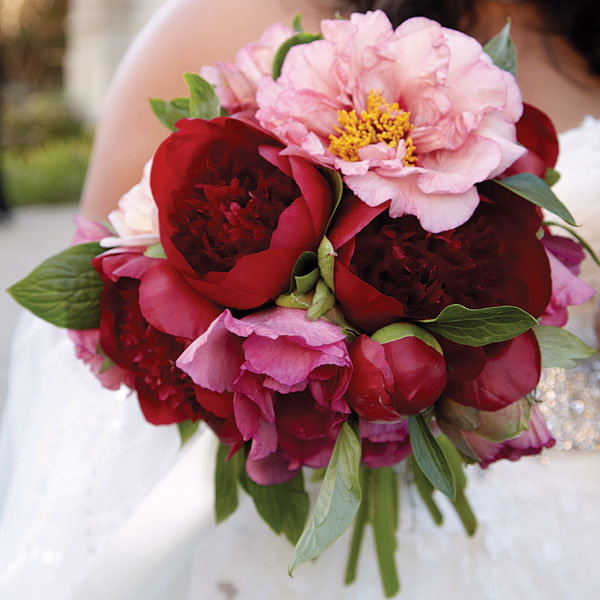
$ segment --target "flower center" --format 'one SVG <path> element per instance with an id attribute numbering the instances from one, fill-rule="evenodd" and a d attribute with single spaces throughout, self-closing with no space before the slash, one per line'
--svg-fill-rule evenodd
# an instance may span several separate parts
<path id="1" fill-rule="evenodd" d="M 385 143 L 391 148 L 396 148 L 402 139 L 405 144 L 405 155 L 403 161 L 405 166 L 414 166 L 417 161 L 416 148 L 409 134 L 414 126 L 409 122 L 410 112 L 401 110 L 398 103 L 388 104 L 379 91 L 370 90 L 367 102 L 367 108 L 358 116 L 355 110 L 348 111 L 344 110 L 338 111 L 338 124 L 333 126 L 338 135 L 331 134 L 329 149 L 335 155 L 352 162 L 360 160 L 359 149 L 372 144 Z"/>

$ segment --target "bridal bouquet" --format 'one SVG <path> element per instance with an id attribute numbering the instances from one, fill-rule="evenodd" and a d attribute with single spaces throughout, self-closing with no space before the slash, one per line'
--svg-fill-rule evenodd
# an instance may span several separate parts
<path id="1" fill-rule="evenodd" d="M 134 389 L 146 419 L 156 425 L 178 423 L 184 442 L 203 420 L 220 439 L 215 475 L 217 521 L 235 511 L 241 485 L 269 526 L 295 544 L 288 571 L 318 556 L 354 522 L 345 582 L 354 580 L 363 529 L 371 524 L 385 592 L 390 597 L 400 589 L 394 561 L 398 473 L 407 468 L 436 523 L 442 521 L 434 490 L 448 496 L 470 535 L 477 525 L 465 496 L 464 463 L 488 464 L 539 452 L 555 443 L 532 396 L 543 366 L 571 367 L 594 352 L 564 328 L 567 305 L 584 303 L 594 291 L 577 277 L 585 243 L 575 234 L 573 217 L 552 191 L 558 147 L 555 129 L 543 112 L 523 104 L 514 77 L 517 59 L 507 27 L 483 48 L 476 40 L 423 18 L 410 19 L 394 30 L 384 13 L 378 11 L 323 22 L 319 35 L 275 23 L 256 42 L 241 49 L 234 61 L 185 75 L 191 97 L 150 101 L 156 114 L 173 131 L 146 166 L 140 183 L 124 196 L 106 224 L 81 221 L 75 246 L 47 260 L 10 290 L 15 299 L 46 320 L 68 329 L 78 354 L 106 387 Z M 321 487 L 310 515 L 304 480 L 309 468 Z M 545 222 L 541 208 L 567 223 Z M 568 230 L 570 238 L 551 234 L 550 225 Z"/>

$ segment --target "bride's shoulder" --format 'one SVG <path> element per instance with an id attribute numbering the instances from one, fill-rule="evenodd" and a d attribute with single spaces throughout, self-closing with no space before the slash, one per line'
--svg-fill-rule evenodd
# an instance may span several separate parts
<path id="1" fill-rule="evenodd" d="M 187 71 L 197 72 L 205 65 L 211 65 L 218 61 L 232 61 L 240 47 L 259 38 L 261 34 L 270 24 L 278 21 L 291 23 L 295 14 L 302 13 L 303 23 L 307 30 L 317 30 L 320 19 L 333 16 L 337 0 L 194 0 L 170 0 L 151 20 L 132 44 L 120 65 L 105 99 L 102 119 L 97 128 L 93 152 L 82 196 L 82 211 L 88 218 L 103 219 L 115 207 L 119 198 L 139 180 L 143 166 L 167 133 L 149 109 L 148 97 L 173 98 L 187 95 L 183 74 Z"/>
<path id="2" fill-rule="evenodd" d="M 229 61 L 233 59 L 237 50 L 243 45 L 257 39 L 269 24 L 279 21 L 290 23 L 296 14 L 301 13 L 307 29 L 317 28 L 320 19 L 334 15 L 335 3 L 326 0 L 220 0 L 171 0 L 157 13 L 143 33 L 134 44 L 134 52 L 142 48 L 146 62 L 149 56 L 163 54 L 169 57 L 169 70 L 180 64 L 197 66 L 199 61 L 203 64 L 212 64 L 217 61 Z"/>

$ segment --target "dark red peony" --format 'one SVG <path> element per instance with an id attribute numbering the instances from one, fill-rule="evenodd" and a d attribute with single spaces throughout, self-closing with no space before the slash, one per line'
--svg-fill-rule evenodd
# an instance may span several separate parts
<path id="1" fill-rule="evenodd" d="M 370 208 L 353 197 L 345 198 L 330 234 L 331 241 L 338 254 L 334 275 L 336 296 L 349 320 L 368 333 L 400 319 L 424 319 L 436 317 L 446 306 L 456 303 L 472 308 L 506 305 L 518 306 L 535 316 L 542 314 L 550 298 L 551 284 L 548 260 L 543 246 L 536 236 L 542 219 L 535 206 L 498 186 L 493 187 L 494 199 L 484 198 L 470 220 L 458 228 L 437 234 L 425 231 L 413 216 L 391 219 L 383 207 Z"/>
<path id="2" fill-rule="evenodd" d="M 216 307 L 189 288 L 164 260 L 147 258 L 139 251 L 111 251 L 95 259 L 94 265 L 105 282 L 102 297 L 100 333 L 100 344 L 106 355 L 128 375 L 128 382 L 137 392 L 141 408 L 146 419 L 153 424 L 166 424 L 203 418 L 206 412 L 197 401 L 196 394 L 197 388 L 187 374 L 175 366 L 175 361 L 195 337 L 201 334 L 219 312 Z M 170 328 L 173 334 L 164 330 Z"/>
<path id="3" fill-rule="evenodd" d="M 161 241 L 169 261 L 183 276 L 190 285 L 211 300 L 231 308 L 248 309 L 260 306 L 285 291 L 295 262 L 303 251 L 317 250 L 332 208 L 331 190 L 323 175 L 304 158 L 279 156 L 283 147 L 275 138 L 239 120 L 228 118 L 184 120 L 178 122 L 179 131 L 172 134 L 159 148 L 154 158 L 151 180 L 152 191 L 159 211 Z"/>

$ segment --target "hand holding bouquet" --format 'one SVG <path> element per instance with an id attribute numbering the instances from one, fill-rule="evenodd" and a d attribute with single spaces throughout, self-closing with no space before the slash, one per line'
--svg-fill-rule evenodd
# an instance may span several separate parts
<path id="1" fill-rule="evenodd" d="M 514 77 L 516 58 L 507 27 L 484 48 L 472 38 L 423 18 L 409 19 L 394 31 L 384 14 L 378 11 L 324 22 L 318 35 L 276 24 L 238 54 L 233 64 L 223 63 L 186 76 L 191 97 L 150 101 L 156 114 L 173 131 L 146 166 L 141 182 L 123 197 L 105 225 L 81 221 L 76 245 L 48 260 L 10 290 L 16 299 L 44 319 L 69 329 L 78 354 L 106 387 L 134 389 L 146 419 L 156 425 L 178 423 L 184 442 L 204 420 L 220 439 L 216 470 L 216 516 L 221 521 L 237 508 L 238 484 L 251 495 L 262 518 L 295 544 L 289 571 L 319 555 L 354 522 L 346 581 L 353 581 L 363 527 L 372 523 L 385 593 L 390 597 L 400 589 L 394 563 L 398 463 L 407 460 L 419 492 L 436 521 L 440 516 L 432 493 L 436 488 L 449 497 L 470 535 L 477 525 L 464 495 L 463 463 L 487 464 L 539 452 L 555 443 L 531 395 L 543 366 L 570 366 L 595 352 L 564 329 L 567 305 L 584 303 L 594 291 L 576 276 L 583 254 L 578 241 L 550 233 L 541 208 L 575 226 L 573 217 L 552 191 L 558 147 L 555 130 L 546 115 L 522 102 Z M 311 515 L 304 481 L 305 467 L 314 469 L 323 482 Z"/>

